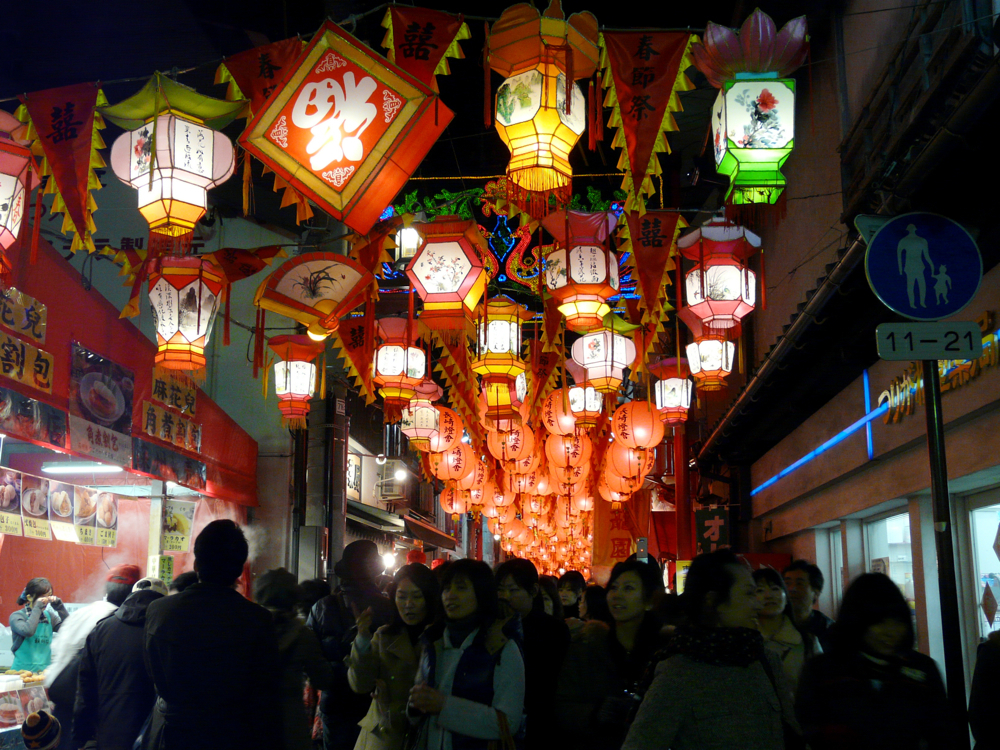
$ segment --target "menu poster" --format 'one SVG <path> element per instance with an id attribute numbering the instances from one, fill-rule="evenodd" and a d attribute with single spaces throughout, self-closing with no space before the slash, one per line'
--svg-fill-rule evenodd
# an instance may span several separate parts
<path id="1" fill-rule="evenodd" d="M 181 371 L 156 366 L 153 370 L 152 400 L 177 410 L 190 418 L 196 415 L 197 389 L 189 377 Z"/>
<path id="2" fill-rule="evenodd" d="M 97 535 L 96 540 L 97 546 L 106 547 L 116 547 L 116 541 L 119 500 L 117 496 L 109 492 L 103 492 L 98 495 L 97 503 L 96 522 Z"/>
<path id="3" fill-rule="evenodd" d="M 137 438 L 133 438 L 132 465 L 134 470 L 166 481 L 170 481 L 195 490 L 204 490 L 207 482 L 207 473 L 205 463 L 189 458 L 165 447 Z"/>
<path id="4" fill-rule="evenodd" d="M 24 475 L 22 479 L 21 506 L 23 529 L 23 536 L 28 538 L 43 539 L 48 540 L 52 538 L 49 523 L 49 481 Z"/>
<path id="5" fill-rule="evenodd" d="M 75 450 L 101 460 L 127 465 L 129 460 L 134 384 L 134 372 L 106 358 L 100 356 L 74 342 L 72 346 L 72 357 L 69 390 L 70 432 L 72 446 Z"/>
<path id="6" fill-rule="evenodd" d="M 163 516 L 161 542 L 161 548 L 163 552 L 189 552 L 196 502 L 186 501 L 171 499 L 166 499 L 163 503 Z"/>
<path id="7" fill-rule="evenodd" d="M 22 528 L 20 504 L 21 500 L 21 476 L 19 472 L 7 470 L 0 470 L 0 534 L 8 534 L 16 536 L 22 536 Z"/>
<path id="8" fill-rule="evenodd" d="M 6 388 L 0 387 L 0 431 L 18 438 L 44 443 L 60 448 L 66 448 L 67 420 L 66 412 L 50 405 L 28 397 Z"/>
<path id="9" fill-rule="evenodd" d="M 0 693 L 0 731 L 7 730 L 13 728 L 20 728 L 25 719 L 22 704 L 18 696 L 18 691 L 14 690 L 6 692 Z"/>
<path id="10" fill-rule="evenodd" d="M 173 444 L 180 448 L 199 453 L 201 449 L 201 429 L 199 424 L 168 409 L 163 408 L 146 400 L 143 404 L 143 431 L 148 435 Z"/>
<path id="11" fill-rule="evenodd" d="M 75 528 L 76 540 L 85 545 L 94 545 L 96 532 L 96 493 L 88 488 L 84 487 L 72 487 L 73 507 L 73 524 Z M 53 510 L 56 511 L 56 505 L 52 504 Z"/>

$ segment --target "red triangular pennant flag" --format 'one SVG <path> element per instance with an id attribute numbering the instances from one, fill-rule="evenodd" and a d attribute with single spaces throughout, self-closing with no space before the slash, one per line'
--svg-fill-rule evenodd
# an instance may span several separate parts
<path id="1" fill-rule="evenodd" d="M 405 7 L 392 5 L 386 15 L 382 25 L 388 30 L 381 45 L 388 50 L 387 57 L 416 78 L 438 92 L 435 74 L 448 74 L 447 57 L 461 58 L 465 57 L 457 41 L 470 38 L 469 30 L 462 17 L 439 11 L 423 8 Z"/>
<path id="2" fill-rule="evenodd" d="M 229 83 L 238 87 L 239 93 L 230 90 L 229 100 L 235 100 L 241 97 L 249 101 L 251 114 L 257 112 L 270 96 L 301 54 L 304 46 L 299 38 L 291 38 L 254 48 L 225 59 L 217 70 L 216 83 Z"/>
<path id="3" fill-rule="evenodd" d="M 632 251 L 634 256 L 637 279 L 646 308 L 655 316 L 661 305 L 660 298 L 665 280 L 671 248 L 674 242 L 676 227 L 680 214 L 672 211 L 647 210 L 642 217 L 632 211 L 626 214 Z"/>

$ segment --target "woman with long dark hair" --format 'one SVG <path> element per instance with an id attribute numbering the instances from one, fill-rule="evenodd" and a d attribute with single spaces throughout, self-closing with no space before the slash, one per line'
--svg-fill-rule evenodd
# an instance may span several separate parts
<path id="1" fill-rule="evenodd" d="M 753 573 L 757 595 L 761 603 L 761 608 L 758 614 L 758 629 L 764 637 L 765 647 L 777 654 L 781 661 L 783 669 L 793 692 L 795 691 L 801 671 L 806 660 L 823 651 L 816 638 L 809 633 L 800 631 L 795 624 L 793 610 L 783 578 L 778 572 L 771 568 L 761 568 Z"/>
<path id="2" fill-rule="evenodd" d="M 368 713 L 360 723 L 361 730 L 355 750 L 398 750 L 402 747 L 409 725 L 405 713 L 410 690 L 414 684 L 419 660 L 419 637 L 427 626 L 435 621 L 439 608 L 440 590 L 436 576 L 423 564 L 409 564 L 400 568 L 394 575 L 387 592 L 393 606 L 392 621 L 371 633 L 372 613 L 368 608 L 357 617 L 357 632 L 348 661 L 348 677 L 351 688 L 358 693 L 371 693 L 373 697 Z"/>
<path id="3" fill-rule="evenodd" d="M 524 686 L 524 664 L 518 644 L 504 633 L 499 616 L 499 606 L 496 585 L 491 567 L 481 561 L 462 559 L 446 565 L 441 573 L 443 620 L 429 628 L 421 638 L 423 648 L 417 682 L 410 692 L 407 712 L 417 727 L 418 735 L 416 743 L 417 750 L 485 750 L 498 740 L 501 747 L 510 748 L 523 720 Z"/>
<path id="4" fill-rule="evenodd" d="M 930 657 L 915 651 L 911 610 L 897 585 L 884 574 L 869 573 L 858 577 L 846 591 L 837 620 L 831 631 L 830 649 L 807 663 L 800 678 L 796 710 L 807 740 L 812 750 L 898 748 L 943 749 L 957 744 L 958 732 L 968 731 L 952 720 L 947 707 L 945 688 L 935 662 Z"/>

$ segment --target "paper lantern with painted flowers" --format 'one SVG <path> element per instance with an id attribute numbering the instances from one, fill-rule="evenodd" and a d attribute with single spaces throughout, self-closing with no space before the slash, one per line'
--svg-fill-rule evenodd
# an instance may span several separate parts
<path id="1" fill-rule="evenodd" d="M 384 399 L 383 410 L 386 423 L 393 423 L 400 419 L 402 410 L 414 395 L 416 386 L 422 381 L 426 373 L 426 355 L 423 349 L 416 346 L 416 323 L 405 318 L 393 317 L 378 319 L 378 334 L 380 341 L 374 352 L 372 366 L 372 379 Z"/>
<path id="2" fill-rule="evenodd" d="M 645 449 L 654 448 L 662 442 L 664 437 L 664 425 L 654 407 L 644 400 L 629 402 L 618 407 L 612 418 L 612 429 L 614 440 L 629 448 L 638 449 Z"/>
<path id="3" fill-rule="evenodd" d="M 712 133 L 717 171 L 730 177 L 729 202 L 734 205 L 775 203 L 784 188 L 785 179 L 780 170 L 794 146 L 795 80 L 789 77 L 805 60 L 809 48 L 805 15 L 791 20 L 779 32 L 770 17 L 757 9 L 747 19 L 739 31 L 712 23 L 708 24 L 702 43 L 692 45 L 692 54 L 696 65 L 716 88 L 720 89 L 712 114 Z"/>
<path id="4" fill-rule="evenodd" d="M 488 430 L 486 443 L 488 450 L 493 457 L 501 461 L 515 461 L 527 456 L 535 450 L 535 444 L 534 435 L 528 427 L 523 425 L 518 425 L 503 433 Z"/>
<path id="5" fill-rule="evenodd" d="M 369 231 L 452 119 L 452 113 L 431 90 L 330 21 L 322 26 L 293 67 L 285 71 L 277 88 L 240 137 L 240 144 L 303 195 L 349 227 L 363 234 Z"/>
<path id="6" fill-rule="evenodd" d="M 313 341 L 306 335 L 281 335 L 270 338 L 267 345 L 280 359 L 274 365 L 274 375 L 275 389 L 284 423 L 293 428 L 304 429 L 310 408 L 310 401 L 316 389 L 317 377 L 317 368 L 313 361 L 324 349 L 323 344 Z"/>
<path id="7" fill-rule="evenodd" d="M 442 396 L 443 390 L 430 379 L 425 379 L 414 388 L 414 394 L 407 405 L 402 410 L 400 424 L 400 430 L 408 439 L 409 445 L 416 450 L 423 451 L 429 450 L 430 438 L 439 433 L 441 414 L 434 402 Z"/>
<path id="8" fill-rule="evenodd" d="M 466 476 L 473 470 L 475 455 L 466 444 L 459 442 L 449 450 L 442 453 L 428 453 L 431 473 L 435 478 L 445 481 L 451 481 L 458 480 Z"/>
<path id="9" fill-rule="evenodd" d="M 544 281 L 549 292 L 559 303 L 559 310 L 566 319 L 566 327 L 573 331 L 584 332 L 602 327 L 604 317 L 611 311 L 606 299 L 619 293 L 618 258 L 608 247 L 609 236 L 618 220 L 614 212 L 589 212 L 562 210 L 544 217 L 542 223 L 546 230 L 557 239 L 557 247 L 544 258 Z"/>
<path id="10" fill-rule="evenodd" d="M 687 360 L 671 358 L 650 366 L 650 372 L 658 378 L 654 385 L 654 397 L 657 408 L 664 422 L 668 424 L 678 424 L 686 421 L 693 391 L 693 383 L 690 376 Z"/>
<path id="11" fill-rule="evenodd" d="M 168 256 L 154 262 L 148 276 L 150 303 L 157 335 L 157 350 L 153 362 L 166 368 L 195 372 L 202 370 L 206 364 L 205 349 L 208 345 L 214 322 L 226 285 L 226 280 L 208 260 L 197 257 L 176 257 Z"/>
<path id="12" fill-rule="evenodd" d="M 723 389 L 726 385 L 725 377 L 731 373 L 734 365 L 735 349 L 734 343 L 720 338 L 703 336 L 696 338 L 694 342 L 688 344 L 686 349 L 690 370 L 695 383 L 696 387 L 704 391 L 715 391 Z"/>
<path id="13" fill-rule="evenodd" d="M 576 426 L 576 418 L 571 409 L 571 402 L 567 394 L 561 389 L 556 389 L 545 398 L 541 411 L 541 423 L 551 435 L 570 435 L 574 433 Z"/>
<path id="14" fill-rule="evenodd" d="M 207 211 L 207 191 L 227 180 L 235 171 L 235 149 L 228 137 L 219 131 L 240 114 L 246 103 L 225 101 L 204 96 L 158 72 L 151 77 L 140 91 L 122 102 L 99 109 L 103 117 L 126 130 L 112 145 L 109 165 L 120 180 L 138 191 L 138 208 L 150 227 L 150 254 L 184 254 L 189 250 L 194 227 Z"/>
<path id="15" fill-rule="evenodd" d="M 338 329 L 340 318 L 363 301 L 364 295 L 374 278 L 370 272 L 357 262 L 336 253 L 315 252 L 301 255 L 287 261 L 262 281 L 256 293 L 254 303 L 260 309 L 284 315 L 307 327 L 310 337 L 320 340 Z"/>
<path id="16" fill-rule="evenodd" d="M 587 383 L 602 393 L 616 393 L 620 387 L 624 374 L 623 370 L 632 364 L 636 356 L 636 348 L 631 339 L 606 330 L 584 334 L 572 345 L 572 359 L 587 371 Z"/>
<path id="17" fill-rule="evenodd" d="M 540 218 L 549 212 L 550 196 L 560 205 L 568 204 L 572 195 L 569 154 L 585 130 L 587 113 L 583 94 L 574 81 L 589 78 L 595 71 L 598 61 L 598 24 L 590 12 L 575 13 L 566 20 L 558 0 L 554 0 L 542 14 L 530 4 L 520 3 L 506 9 L 492 27 L 487 41 L 490 67 L 506 79 L 497 92 L 495 107 L 495 123 L 500 136 L 512 153 L 507 169 L 509 199 L 533 217 Z"/>
<path id="18" fill-rule="evenodd" d="M 578 466 L 589 461 L 593 448 L 590 438 L 584 431 L 578 431 L 571 436 L 549 435 L 546 439 L 545 452 L 551 465 L 564 467 L 571 466 Z"/>
<path id="19" fill-rule="evenodd" d="M 4 252 L 11 247 L 19 235 L 22 222 L 25 215 L 30 192 L 37 179 L 31 169 L 31 154 L 26 142 L 20 139 L 19 135 L 23 127 L 19 121 L 7 112 L 0 111 L 0 278 L 5 278 L 12 270 Z"/>
<path id="20" fill-rule="evenodd" d="M 437 331 L 464 331 L 470 323 L 474 311 L 486 289 L 487 275 L 481 258 L 491 252 L 475 221 L 454 216 L 438 216 L 431 222 L 414 225 L 413 229 L 421 234 L 421 243 L 406 268 L 406 273 L 412 286 L 423 302 L 421 319 L 427 328 Z"/>

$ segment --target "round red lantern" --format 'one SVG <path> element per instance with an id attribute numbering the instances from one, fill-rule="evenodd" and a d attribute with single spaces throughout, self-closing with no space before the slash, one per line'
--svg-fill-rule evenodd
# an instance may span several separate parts
<path id="1" fill-rule="evenodd" d="M 555 435 L 570 435 L 575 431 L 576 418 L 572 412 L 569 398 L 562 389 L 556 389 L 544 399 L 541 414 L 542 424 L 549 433 Z"/>
<path id="2" fill-rule="evenodd" d="M 503 465 L 506 471 L 517 474 L 523 474 L 535 471 L 540 465 L 542 454 L 537 445 L 534 450 L 520 459 L 507 462 Z"/>
<path id="3" fill-rule="evenodd" d="M 461 418 L 455 411 L 437 404 L 436 409 L 439 415 L 438 432 L 429 436 L 427 451 L 439 453 L 450 449 L 461 440 L 463 431 L 463 423 Z"/>
<path id="4" fill-rule="evenodd" d="M 473 491 L 482 490 L 486 485 L 488 481 L 488 468 L 484 462 L 474 455 L 470 471 L 464 476 L 459 479 L 455 480 L 455 485 L 459 490 Z M 482 498 L 474 498 L 478 501 Z"/>
<path id="5" fill-rule="evenodd" d="M 655 409 L 645 400 L 630 402 L 622 405 L 615 412 L 612 419 L 612 428 L 615 440 L 625 446 L 634 449 L 645 449 L 654 447 L 663 441 L 664 435 L 664 425 Z"/>
<path id="6" fill-rule="evenodd" d="M 475 457 L 472 451 L 466 444 L 459 442 L 450 450 L 440 453 L 430 453 L 429 456 L 431 473 L 437 478 L 445 481 L 462 479 L 474 470 L 474 463 Z"/>
<path id="7" fill-rule="evenodd" d="M 515 461 L 525 457 L 533 452 L 535 447 L 534 435 L 526 425 L 512 425 L 508 431 L 501 433 L 491 430 L 487 431 L 487 448 L 492 456 L 501 461 Z"/>
<path id="8" fill-rule="evenodd" d="M 454 515 L 460 515 L 468 511 L 469 499 L 468 493 L 458 490 L 453 487 L 446 487 L 441 493 L 439 497 L 439 503 L 442 509 L 447 513 Z"/>
<path id="9" fill-rule="evenodd" d="M 557 435 L 549 435 L 546 440 L 545 450 L 549 461 L 555 466 L 576 466 L 588 462 L 592 453 L 592 444 L 588 434 L 578 430 L 575 434 L 567 436 Z"/>

